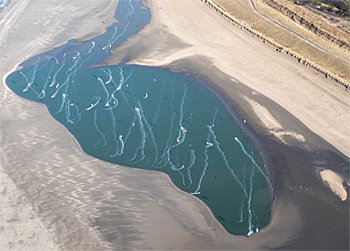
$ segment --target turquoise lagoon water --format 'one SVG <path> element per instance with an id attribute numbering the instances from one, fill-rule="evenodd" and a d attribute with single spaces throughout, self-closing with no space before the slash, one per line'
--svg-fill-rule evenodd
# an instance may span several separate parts
<path id="1" fill-rule="evenodd" d="M 45 104 L 53 117 L 65 126 L 78 141 L 85 152 L 100 159 L 125 166 L 161 171 L 168 174 L 176 186 L 200 199 L 209 206 L 215 216 L 228 232 L 236 235 L 251 234 L 269 224 L 271 212 L 271 188 L 261 154 L 254 142 L 241 128 L 215 93 L 206 87 L 199 79 L 186 75 L 158 68 L 132 65 L 88 67 L 93 64 L 98 64 L 110 55 L 109 48 L 123 41 L 149 22 L 151 13 L 137 1 L 120 1 L 117 7 L 116 17 L 119 22 L 108 28 L 106 33 L 88 41 L 78 44 L 71 41 L 64 45 L 30 59 L 22 64 L 23 69 L 12 73 L 7 79 L 8 86 L 20 96 Z"/>

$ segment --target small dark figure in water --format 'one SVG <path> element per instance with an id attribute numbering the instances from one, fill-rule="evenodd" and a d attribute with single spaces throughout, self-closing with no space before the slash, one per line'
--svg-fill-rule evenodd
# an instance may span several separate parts
<path id="1" fill-rule="evenodd" d="M 220 219 L 225 222 L 227 222 L 225 219 L 220 216 L 218 216 L 219 218 Z"/>

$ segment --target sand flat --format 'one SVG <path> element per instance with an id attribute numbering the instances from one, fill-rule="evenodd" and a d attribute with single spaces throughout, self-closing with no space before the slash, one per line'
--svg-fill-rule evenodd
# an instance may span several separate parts
<path id="1" fill-rule="evenodd" d="M 264 43 L 261 39 L 253 38 L 250 33 L 241 31 L 238 26 L 231 24 L 203 3 L 195 0 L 187 1 L 181 0 L 177 1 L 155 0 L 151 2 L 153 13 L 157 18 L 152 24 L 155 28 L 141 31 L 141 35 L 148 36 L 156 31 L 174 34 L 182 42 L 189 46 L 168 54 L 161 46 L 158 55 L 153 51 L 151 55 L 142 54 L 139 58 L 134 59 L 131 63 L 161 66 L 176 60 L 194 55 L 203 55 L 210 58 L 218 69 L 263 95 L 274 101 L 296 117 L 310 129 L 334 146 L 346 156 L 350 156 L 349 140 L 350 136 L 349 94 L 344 87 L 326 78 L 311 68 L 303 65 L 285 55 L 276 52 L 274 47 Z M 230 86 L 221 84 L 227 94 L 233 91 Z"/>
<path id="2" fill-rule="evenodd" d="M 117 1 L 70 1 L 66 0 L 56 1 L 27 0 L 11 2 L 0 15 L 2 28 L 0 43 L 1 84 L 0 88 L 1 134 L 1 168 L 3 185 L 14 183 L 6 196 L 21 194 L 28 200 L 26 211 L 34 212 L 37 229 L 34 234 L 43 233 L 43 237 L 23 243 L 11 228 L 6 236 L 16 249 L 31 249 L 50 246 L 68 250 L 85 249 L 105 250 L 112 249 L 264 249 L 283 247 L 289 249 L 313 249 L 341 247 L 348 248 L 348 228 L 345 221 L 348 211 L 332 192 L 307 171 L 306 166 L 313 161 L 314 156 L 297 161 L 300 156 L 308 156 L 304 151 L 273 143 L 268 139 L 265 147 L 275 162 L 275 176 L 276 196 L 271 224 L 249 238 L 229 235 L 216 220 L 203 202 L 173 186 L 168 176 L 162 173 L 135 169 L 109 164 L 86 155 L 65 128 L 54 120 L 43 105 L 18 97 L 8 89 L 4 81 L 7 75 L 27 58 L 61 44 L 72 38 L 82 39 L 102 32 L 112 22 Z M 255 98 L 268 97 L 276 102 L 269 106 L 260 101 L 283 127 L 288 129 L 292 126 L 287 121 L 300 125 L 286 113 L 276 112 L 278 104 L 299 119 L 309 128 L 327 140 L 345 154 L 348 141 L 348 110 L 347 97 L 343 89 L 309 69 L 294 62 L 288 57 L 273 53 L 273 49 L 228 23 L 200 1 L 180 1 L 150 1 L 154 16 L 152 20 L 166 37 L 160 40 L 155 49 L 148 51 L 148 43 L 154 43 L 151 36 L 155 30 L 149 25 L 140 33 L 148 42 L 140 53 L 136 51 L 132 62 L 150 65 L 164 65 L 191 55 L 203 55 L 213 60 L 215 66 L 228 75 L 249 87 Z M 22 204 L 1 203 L 2 216 L 14 212 L 24 217 Z M 18 224 L 11 224 L 30 232 L 32 221 L 19 217 Z M 238 91 L 227 81 L 218 82 L 229 96 Z M 320 209 L 316 216 L 310 205 Z M 301 134 L 311 141 L 303 132 L 311 133 L 304 128 Z M 305 190 L 298 187 L 312 187 L 313 190 Z M 313 227 L 320 230 L 316 233 L 312 232 Z M 300 85 L 298 89 L 293 88 L 293 84 Z M 282 119 L 280 114 L 284 115 L 290 119 Z M 324 221 L 331 213 L 332 219 Z M 334 155 L 326 152 L 331 159 Z"/>

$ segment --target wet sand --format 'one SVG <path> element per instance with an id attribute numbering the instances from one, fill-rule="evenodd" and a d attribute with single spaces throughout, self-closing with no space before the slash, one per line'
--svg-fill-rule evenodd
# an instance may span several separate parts
<path id="1" fill-rule="evenodd" d="M 137 35 L 132 37 L 115 50 L 115 56 L 108 59 L 108 63 L 116 63 L 128 56 L 131 62 L 152 65 L 158 65 L 198 76 L 213 86 L 238 113 L 244 124 L 268 157 L 269 170 L 274 181 L 275 196 L 272 221 L 266 228 L 248 238 L 229 235 L 215 219 L 208 208 L 200 200 L 176 188 L 165 174 L 113 165 L 86 155 L 65 128 L 52 118 L 44 106 L 17 96 L 8 89 L 4 82 L 5 76 L 26 58 L 59 45 L 72 38 L 82 39 L 92 36 L 91 27 L 101 33 L 113 20 L 116 1 L 60 1 L 60 5 L 52 1 L 44 3 L 37 0 L 11 1 L 1 14 L 0 23 L 3 27 L 0 39 L 1 86 L 0 92 L 1 126 L 1 175 L 0 240 L 0 249 L 66 249 L 70 250 L 113 249 L 288 249 L 349 249 L 349 197 L 344 202 L 323 183 L 319 174 L 322 170 L 329 169 L 349 179 L 348 144 L 348 98 L 342 88 L 311 69 L 300 65 L 289 57 L 274 53 L 274 49 L 224 20 L 200 1 L 185 1 L 175 7 L 172 1 L 151 1 L 153 20 Z M 226 40 L 234 42 L 235 48 L 227 48 L 218 42 L 227 33 Z M 255 116 L 254 104 L 267 116 Z M 208 33 L 212 35 L 213 46 L 207 38 L 199 39 Z M 205 14 L 213 24 L 209 25 L 204 24 Z M 32 21 L 41 17 L 33 29 Z M 306 141 L 301 140 L 292 135 L 302 135 Z M 289 88 L 299 83 L 298 90 Z M 187 30 L 189 23 L 196 24 Z M 215 51 L 216 46 L 222 48 L 219 52 Z M 82 8 L 82 2 L 90 8 Z M 20 200 L 12 199 L 18 194 Z M 200 31 L 203 25 L 206 33 Z"/>

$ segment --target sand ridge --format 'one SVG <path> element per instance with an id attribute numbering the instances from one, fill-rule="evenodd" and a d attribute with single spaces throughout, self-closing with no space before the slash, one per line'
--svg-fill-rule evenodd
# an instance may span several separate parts
<path id="1" fill-rule="evenodd" d="M 345 182 L 344 178 L 343 178 L 338 174 L 334 172 L 331 170 L 324 170 L 320 172 L 320 174 L 322 178 L 329 186 L 332 191 L 343 201 L 345 201 L 347 198 L 347 192 L 344 187 L 343 182 Z M 346 183 L 349 185 L 349 182 Z"/>
<path id="2" fill-rule="evenodd" d="M 300 141 L 304 142 L 305 140 L 304 136 L 295 132 L 291 131 L 287 131 L 283 129 L 282 125 L 278 122 L 268 110 L 267 108 L 261 105 L 257 102 L 246 97 L 243 97 L 246 99 L 253 109 L 255 113 L 259 118 L 264 125 L 270 130 L 270 132 L 280 139 L 283 143 L 286 143 L 284 136 L 288 135 Z"/>

